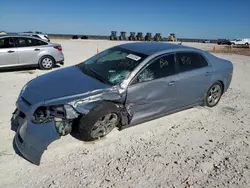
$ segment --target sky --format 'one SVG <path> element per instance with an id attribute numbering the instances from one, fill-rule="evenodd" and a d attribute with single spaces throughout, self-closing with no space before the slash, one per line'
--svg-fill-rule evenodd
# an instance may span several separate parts
<path id="1" fill-rule="evenodd" d="M 211 39 L 226 38 L 230 39 L 235 38 L 250 38 L 250 0 L 156 0 L 127 0 L 125 1 L 117 0 L 27 0 L 0 0 L 0 30 L 11 32 L 34 31 L 41 31 L 47 33 L 70 34 L 103 35 L 110 35 L 111 31 L 118 31 L 118 36 L 121 31 L 126 31 L 128 36 L 131 31 L 144 33 L 151 32 L 154 34 L 158 32 L 167 37 L 171 33 L 175 33 L 177 38 L 204 38 Z"/>

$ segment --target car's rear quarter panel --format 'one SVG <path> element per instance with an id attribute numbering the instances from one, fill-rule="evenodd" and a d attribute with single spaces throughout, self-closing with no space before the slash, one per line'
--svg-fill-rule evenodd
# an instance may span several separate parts
<path id="1" fill-rule="evenodd" d="M 212 83 L 216 82 L 217 81 L 221 81 L 223 84 L 224 88 L 224 92 L 226 92 L 230 85 L 232 79 L 233 71 L 233 66 L 232 62 L 229 61 L 224 59 L 219 58 L 211 54 L 207 53 L 205 54 L 212 66 L 213 71 L 212 78 Z"/>
<path id="2" fill-rule="evenodd" d="M 50 46 L 41 46 L 41 50 L 42 49 L 38 56 L 38 60 L 42 57 L 48 55 L 53 57 L 56 63 L 57 62 L 64 61 L 64 57 L 63 53 L 54 48 L 53 45 L 48 45 Z"/>

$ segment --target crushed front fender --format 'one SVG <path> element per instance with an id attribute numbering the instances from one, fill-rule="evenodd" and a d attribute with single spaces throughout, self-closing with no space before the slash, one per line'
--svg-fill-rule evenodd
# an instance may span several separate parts
<path id="1" fill-rule="evenodd" d="M 16 134 L 14 138 L 14 143 L 18 150 L 25 159 L 34 164 L 38 166 L 40 165 L 41 158 L 44 152 L 51 143 L 56 140 L 60 138 L 59 134 L 57 132 L 53 122 L 49 122 L 41 124 L 35 124 L 30 121 L 25 121 L 23 124 L 18 127 Z"/>

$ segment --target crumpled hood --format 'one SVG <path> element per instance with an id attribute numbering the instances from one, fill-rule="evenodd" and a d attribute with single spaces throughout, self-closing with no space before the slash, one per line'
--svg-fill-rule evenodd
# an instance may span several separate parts
<path id="1" fill-rule="evenodd" d="M 22 92 L 21 96 L 30 103 L 33 104 L 43 101 L 73 95 L 79 94 L 83 94 L 83 93 L 100 89 L 104 89 L 111 86 L 106 85 L 95 79 L 85 74 L 81 71 L 75 66 L 69 67 L 54 71 L 51 72 L 38 77 L 30 81 Z"/>

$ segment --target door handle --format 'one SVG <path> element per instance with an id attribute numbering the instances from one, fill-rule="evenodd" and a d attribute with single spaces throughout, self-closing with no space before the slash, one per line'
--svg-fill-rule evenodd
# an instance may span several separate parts
<path id="1" fill-rule="evenodd" d="M 34 51 L 38 51 L 41 50 L 37 48 L 35 49 L 34 50 Z"/>
<path id="2" fill-rule="evenodd" d="M 173 86 L 178 82 L 176 81 L 172 81 L 168 83 L 169 86 Z"/>
<path id="3" fill-rule="evenodd" d="M 210 75 L 212 73 L 210 72 L 206 72 L 205 75 L 206 76 Z"/>
<path id="4" fill-rule="evenodd" d="M 16 51 L 9 50 L 9 51 L 6 52 L 11 53 L 15 52 Z"/>

